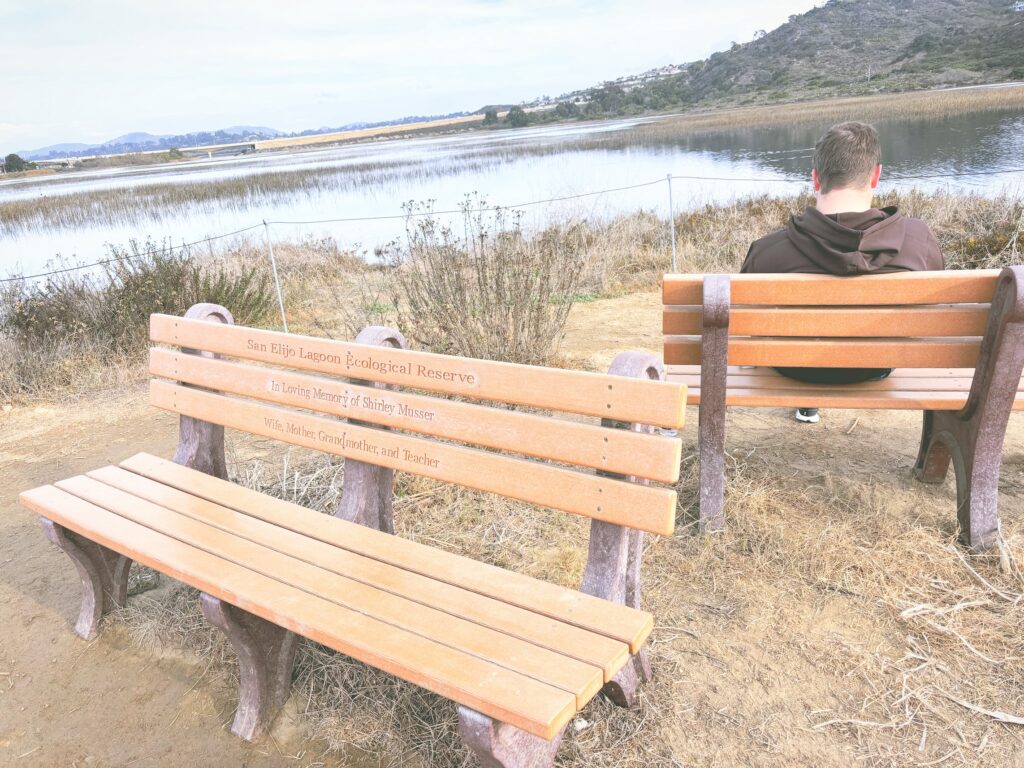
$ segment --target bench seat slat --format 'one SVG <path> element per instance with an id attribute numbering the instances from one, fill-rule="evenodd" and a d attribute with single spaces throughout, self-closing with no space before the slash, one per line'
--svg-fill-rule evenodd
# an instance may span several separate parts
<path id="1" fill-rule="evenodd" d="M 150 319 L 150 337 L 152 341 L 325 374 L 369 380 L 487 400 L 491 400 L 666 427 L 682 427 L 685 410 L 685 394 L 676 384 L 586 372 L 554 369 L 404 350 L 286 334 L 278 332 L 193 320 L 175 316 L 155 314 Z"/>
<path id="2" fill-rule="evenodd" d="M 862 382 L 855 385 L 858 392 L 907 391 L 929 391 L 965 394 L 969 392 L 973 379 L 970 372 L 963 375 L 950 375 L 939 372 L 931 376 L 906 375 L 923 369 L 896 369 L 889 377 L 875 381 Z M 785 377 L 769 367 L 750 368 L 730 367 L 727 381 L 729 387 L 762 389 L 788 389 L 816 386 Z M 667 369 L 675 379 L 700 389 L 700 366 L 675 366 Z M 1024 379 L 1018 385 L 1018 391 L 1024 390 Z"/>
<path id="3" fill-rule="evenodd" d="M 572 694 L 318 597 L 147 528 L 49 485 L 20 494 L 21 502 L 31 510 L 106 547 L 274 623 L 485 714 L 546 739 L 552 739 L 577 711 L 576 699 Z"/>
<path id="4" fill-rule="evenodd" d="M 988 317 L 989 305 L 969 305 L 892 307 L 754 307 L 734 306 L 730 308 L 729 335 L 742 336 L 819 337 L 858 337 L 867 338 L 890 337 L 956 337 L 984 335 Z M 663 335 L 699 335 L 702 331 L 703 307 L 698 306 L 666 306 L 663 313 Z"/>
<path id="5" fill-rule="evenodd" d="M 987 303 L 992 299 L 999 273 L 998 269 L 984 270 L 954 270 L 942 272 L 908 272 L 850 277 L 803 274 L 731 274 L 731 303 L 739 305 L 750 304 L 776 306 L 819 306 L 840 305 L 855 306 Z M 703 274 L 666 274 L 663 283 L 663 305 L 700 305 L 703 299 Z M 834 290 L 838 280 L 843 286 L 841 290 Z"/>
<path id="6" fill-rule="evenodd" d="M 975 368 L 946 368 L 897 368 L 889 378 L 891 380 L 903 380 L 913 378 L 919 378 L 926 379 L 930 378 L 973 379 Z M 728 376 L 739 374 L 753 378 L 755 377 L 776 378 L 781 375 L 770 366 L 728 366 Z M 666 367 L 666 371 L 676 375 L 682 374 L 699 376 L 700 370 L 700 365 L 674 365 Z"/>
<path id="7" fill-rule="evenodd" d="M 664 535 L 672 534 L 677 496 L 672 489 L 644 486 L 522 459 L 386 431 L 180 386 L 159 380 L 150 381 L 150 403 L 157 407 L 228 427 L 310 448 L 462 485 L 561 510 Z"/>
<path id="8" fill-rule="evenodd" d="M 422 614 L 422 606 L 429 606 L 429 621 L 435 626 L 449 620 L 486 627 L 478 635 L 498 648 L 508 646 L 528 665 L 531 675 L 581 696 L 594 693 L 591 689 L 610 679 L 624 664 L 629 650 L 624 642 L 572 626 L 501 601 L 369 558 L 216 504 L 118 467 L 107 467 L 86 474 L 90 478 L 191 519 L 339 575 L 354 586 L 339 590 L 337 601 L 343 602 L 355 591 L 371 588 L 384 608 L 387 600 L 408 604 L 393 614 L 399 621 Z M 322 516 L 317 512 L 303 509 L 304 516 Z M 564 661 L 564 668 L 554 668 L 556 658 Z M 508 643 L 503 636 L 515 637 L 519 642 Z M 528 655 L 531 648 L 549 650 Z M 602 672 L 595 681 L 594 671 Z"/>
<path id="9" fill-rule="evenodd" d="M 604 682 L 601 669 L 492 629 L 351 579 L 310 562 L 308 553 L 285 553 L 164 507 L 87 476 L 77 476 L 56 483 L 56 487 L 123 517 L 209 553 L 390 625 L 436 641 L 573 694 L 581 707 L 596 693 Z M 621 657 L 625 659 L 625 646 L 621 646 Z"/>
<path id="10" fill-rule="evenodd" d="M 679 477 L 681 441 L 623 430 L 612 430 L 595 425 L 562 421 L 531 414 L 351 384 L 346 381 L 222 360 L 216 360 L 158 348 L 150 349 L 150 374 L 236 395 L 461 441 L 591 468 L 673 484 Z"/>
<path id="11" fill-rule="evenodd" d="M 653 618 L 648 614 L 491 565 L 324 515 L 312 514 L 305 508 L 205 474 L 152 455 L 140 453 L 120 463 L 124 468 L 228 508 L 243 512 L 276 525 L 386 563 L 520 607 L 627 643 L 632 654 L 637 652 L 653 629 Z"/>
<path id="12" fill-rule="evenodd" d="M 965 405 L 972 381 L 973 369 L 898 369 L 887 379 L 850 385 L 818 385 L 787 379 L 769 367 L 747 368 L 731 366 L 728 371 L 726 401 L 728 405 L 778 407 L 824 407 L 902 410 L 958 410 Z M 688 384 L 688 399 L 691 404 L 700 404 L 700 366 L 668 366 L 667 371 L 668 379 Z M 1024 380 L 1022 380 L 1013 406 L 1014 410 L 1024 410 Z"/>
<path id="13" fill-rule="evenodd" d="M 973 367 L 977 363 L 980 347 L 980 337 L 957 338 L 883 339 L 830 338 L 729 337 L 728 362 L 733 365 L 819 367 L 887 367 L 920 368 L 950 367 L 955 368 Z M 699 364 L 701 357 L 701 341 L 699 337 L 665 336 L 664 341 L 664 360 L 667 365 Z"/>

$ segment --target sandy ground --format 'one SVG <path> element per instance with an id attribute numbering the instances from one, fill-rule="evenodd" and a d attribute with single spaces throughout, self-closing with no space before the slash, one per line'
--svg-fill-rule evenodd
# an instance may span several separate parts
<path id="1" fill-rule="evenodd" d="M 239 741 L 225 727 L 233 715 L 233 701 L 228 691 L 203 686 L 203 663 L 194 657 L 140 653 L 131 647 L 123 629 L 114 623 L 94 642 L 86 643 L 71 633 L 70 626 L 78 611 L 80 585 L 70 561 L 43 538 L 36 519 L 16 504 L 17 492 L 127 457 L 141 449 L 170 456 L 176 440 L 175 419 L 148 408 L 142 388 L 133 392 L 75 404 L 31 407 L 14 411 L 0 421 L 0 541 L 0 765 L 33 766 L 280 766 L 284 747 L 270 739 L 257 747 Z M 295 765 L 310 765 L 311 759 L 287 761 Z M 286 717 L 279 732 L 290 730 Z"/>
<path id="2" fill-rule="evenodd" d="M 904 499 L 897 526 L 926 525 L 953 531 L 953 484 L 926 488 L 910 479 L 920 419 L 919 414 L 828 411 L 818 427 L 795 426 L 787 410 L 733 410 L 729 416 L 730 506 L 738 530 L 719 542 L 701 543 L 684 524 L 672 540 L 652 543 L 652 561 L 659 566 L 647 594 L 667 611 L 659 618 L 653 645 L 659 678 L 648 699 L 656 709 L 658 696 L 672 695 L 670 714 L 646 738 L 660 740 L 673 765 L 884 765 L 887 741 L 865 752 L 860 731 L 809 728 L 807 717 L 823 704 L 836 711 L 872 690 L 856 667 L 836 669 L 835 647 L 871 648 L 880 653 L 900 642 L 903 630 L 887 617 L 869 616 L 875 602 L 856 601 L 857 577 L 834 577 L 844 589 L 823 588 L 805 575 L 800 589 L 764 580 L 774 556 L 770 538 L 741 518 L 736 499 L 769 503 L 746 488 L 766 472 L 779 478 L 766 495 L 803 493 L 811 500 L 819 489 L 859 477 L 871 486 L 863 494 Z M 18 491 L 125 458 L 141 449 L 169 457 L 176 441 L 176 419 L 147 407 L 143 386 L 79 402 L 26 406 L 0 415 L 0 724 L 0 766 L 201 766 L 341 765 L 305 732 L 302 715 L 280 717 L 272 737 L 252 746 L 229 734 L 236 692 L 206 676 L 204 661 L 186 652 L 152 652 L 131 646 L 125 629 L 113 621 L 95 642 L 82 642 L 69 630 L 78 608 L 79 584 L 69 560 L 44 540 L 35 516 L 17 505 Z M 620 349 L 659 350 L 659 296 L 649 292 L 579 306 L 570 320 L 564 349 L 603 368 Z M 1016 529 L 1022 510 L 1019 494 L 1024 484 L 1024 421 L 1015 416 L 1007 439 L 1000 502 L 1005 529 Z M 847 520 L 828 520 L 809 503 L 807 520 L 780 520 L 774 535 L 827 543 L 831 526 L 856 525 L 858 511 Z M 1017 735 L 1000 723 L 977 751 L 990 764 L 1008 764 Z M 693 412 L 683 451 L 692 455 L 697 419 Z M 730 583 L 728 595 L 717 591 L 717 582 Z"/>

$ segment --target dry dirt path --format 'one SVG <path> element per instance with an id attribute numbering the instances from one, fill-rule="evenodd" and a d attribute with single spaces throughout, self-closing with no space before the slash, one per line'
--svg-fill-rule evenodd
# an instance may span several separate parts
<path id="1" fill-rule="evenodd" d="M 70 632 L 79 604 L 79 583 L 70 560 L 41 536 L 37 516 L 17 505 L 17 492 L 146 451 L 169 457 L 176 441 L 176 419 L 148 408 L 142 387 L 128 393 L 84 402 L 17 409 L 0 418 L 0 606 L 0 766 L 227 766 L 332 765 L 296 736 L 288 718 L 283 718 L 273 738 L 255 746 L 238 740 L 227 728 L 233 715 L 234 695 L 227 687 L 205 684 L 202 664 L 194 656 L 147 653 L 132 647 L 123 628 L 115 624 L 89 644 Z M 284 757 L 304 752 L 298 759 Z"/>

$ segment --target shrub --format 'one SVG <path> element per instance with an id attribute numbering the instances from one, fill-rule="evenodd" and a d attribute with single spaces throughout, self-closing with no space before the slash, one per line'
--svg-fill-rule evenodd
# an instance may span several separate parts
<path id="1" fill-rule="evenodd" d="M 548 230 L 533 238 L 523 236 L 519 214 L 501 211 L 481 213 L 485 202 L 467 200 L 463 205 L 465 236 L 462 240 L 432 216 L 413 216 L 429 210 L 409 205 L 406 243 L 392 245 L 385 254 L 392 268 L 391 295 L 400 328 L 413 340 L 437 352 L 522 363 L 548 363 L 564 333 L 565 323 L 577 294 L 585 261 L 582 234 L 571 227 L 569 232 Z"/>
<path id="2" fill-rule="evenodd" d="M 42 282 L 15 281 L 6 285 L 0 294 L 0 331 L 23 350 L 50 357 L 57 350 L 71 350 L 76 344 L 117 354 L 138 354 L 147 344 L 149 314 L 156 312 L 181 314 L 193 304 L 206 301 L 228 306 L 239 323 L 259 325 L 272 317 L 275 306 L 269 277 L 263 269 L 232 270 L 223 265 L 204 265 L 188 252 L 177 252 L 149 241 L 142 245 L 133 241 L 127 249 L 110 247 L 110 260 L 99 275 L 76 271 L 51 276 Z"/>
<path id="3" fill-rule="evenodd" d="M 527 126 L 530 122 L 530 116 L 519 105 L 511 107 L 506 116 L 506 119 L 509 125 L 513 127 L 522 127 Z"/>

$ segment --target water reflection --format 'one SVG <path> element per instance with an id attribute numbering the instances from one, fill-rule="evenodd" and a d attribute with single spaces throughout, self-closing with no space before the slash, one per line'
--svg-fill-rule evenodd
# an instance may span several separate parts
<path id="1" fill-rule="evenodd" d="M 983 177 L 990 171 L 1024 168 L 1024 117 L 1018 109 L 923 119 L 890 120 L 877 124 L 883 149 L 882 161 L 889 178 L 938 174 L 966 173 Z M 761 168 L 789 176 L 806 175 L 815 142 L 828 125 L 807 125 L 740 128 L 726 132 L 679 136 L 649 143 L 653 146 L 662 145 L 670 152 L 709 152 L 727 162 L 752 161 Z"/>

